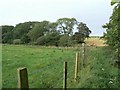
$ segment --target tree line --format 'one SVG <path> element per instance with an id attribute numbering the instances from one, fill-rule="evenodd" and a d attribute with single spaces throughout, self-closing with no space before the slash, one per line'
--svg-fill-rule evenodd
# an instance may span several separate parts
<path id="1" fill-rule="evenodd" d="M 14 28 L 14 26 L 7 25 L 3 25 L 2 28 L 2 43 L 5 44 L 5 43 L 10 44 L 29 44 L 42 45 L 49 46 L 47 45 L 62 46 L 71 46 L 75 44 L 82 43 L 84 42 L 85 38 L 88 38 L 91 31 L 87 26 L 86 24 L 82 22 L 78 22 L 75 18 L 61 18 L 54 22 L 46 21 L 46 20 L 39 22 L 30 22 L 32 21 L 17 24 Z"/>

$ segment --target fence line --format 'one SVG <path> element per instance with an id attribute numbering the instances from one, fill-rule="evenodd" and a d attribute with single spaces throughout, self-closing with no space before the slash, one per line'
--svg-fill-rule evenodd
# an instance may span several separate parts
<path id="1" fill-rule="evenodd" d="M 28 68 L 23 67 L 25 68 L 18 68 L 18 88 L 21 90 L 26 89 L 24 90 L 29 90 L 28 76 L 27 69 Z M 63 75 L 63 89 L 66 90 L 67 86 L 67 62 L 64 62 Z M 74 76 L 75 81 L 77 81 L 78 73 L 78 61 L 79 57 L 78 59 L 79 55 L 78 48 L 76 50 L 76 54 L 75 67 L 75 78 Z M 80 57 L 83 57 L 82 60 L 83 67 L 85 67 L 85 44 L 82 44 L 83 49 L 82 50 L 82 54 L 81 52 L 82 56 Z"/>

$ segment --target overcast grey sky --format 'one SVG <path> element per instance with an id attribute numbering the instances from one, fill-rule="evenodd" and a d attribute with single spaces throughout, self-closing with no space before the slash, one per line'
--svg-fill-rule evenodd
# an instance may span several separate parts
<path id="1" fill-rule="evenodd" d="M 19 23 L 30 21 L 40 21 L 47 20 L 52 22 L 55 21 L 60 18 L 66 17 L 70 18 L 73 17 L 77 19 L 78 21 L 86 23 L 88 27 L 89 27 L 92 32 L 91 36 L 92 35 L 99 35 L 101 36 L 105 30 L 102 27 L 102 25 L 109 21 L 109 17 L 111 16 L 112 12 L 112 8 L 110 5 L 110 1 L 112 0 L 0 0 L 0 25 L 14 25 L 14 26 Z"/>

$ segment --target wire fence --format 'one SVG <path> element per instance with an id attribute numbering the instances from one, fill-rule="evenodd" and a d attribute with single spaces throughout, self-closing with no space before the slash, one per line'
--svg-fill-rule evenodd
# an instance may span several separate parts
<path id="1" fill-rule="evenodd" d="M 75 58 L 74 60 L 68 60 L 70 59 L 68 55 L 68 57 L 65 63 L 65 60 L 61 60 L 59 63 L 57 60 L 52 61 L 51 63 L 47 64 L 41 68 L 38 69 L 40 70 L 35 70 L 31 72 L 33 73 L 27 74 L 27 68 L 18 69 L 18 85 L 19 83 L 18 88 L 29 88 L 29 83 L 27 83 L 32 81 L 26 81 L 28 77 L 29 74 L 32 78 L 32 75 L 36 76 L 36 80 L 37 79 L 41 82 L 49 86 L 46 88 L 54 88 L 58 86 L 65 88 L 63 89 L 66 90 L 68 84 L 69 87 L 71 85 L 68 83 L 73 82 L 73 78 L 74 79 L 76 83 L 78 77 L 78 73 L 81 69 L 83 66 L 85 69 L 85 44 L 83 44 L 81 49 L 83 50 L 80 50 L 78 46 L 76 49 L 76 53 Z M 45 72 L 46 69 L 50 69 L 50 72 Z M 40 75 L 37 74 L 39 73 L 42 72 L 42 74 Z M 56 80 L 57 78 L 57 82 L 55 83 L 52 82 L 55 82 Z M 23 80 L 19 78 L 24 78 L 24 80 Z M 22 84 L 22 83 L 24 83 L 23 87 Z M 49 78 L 46 80 L 44 79 Z M 36 82 L 35 80 L 33 83 Z M 76 48 L 71 48 L 74 49 Z M 64 65 L 64 70 L 63 68 Z M 57 75 L 52 75 L 55 74 Z M 49 82 L 44 82 L 47 81 Z M 68 48 L 67 49 L 68 51 Z M 22 71 L 24 72 L 21 72 Z M 53 76 L 55 77 L 52 77 Z M 52 83 L 52 86 L 51 84 Z M 25 85 L 27 86 L 24 86 Z"/>

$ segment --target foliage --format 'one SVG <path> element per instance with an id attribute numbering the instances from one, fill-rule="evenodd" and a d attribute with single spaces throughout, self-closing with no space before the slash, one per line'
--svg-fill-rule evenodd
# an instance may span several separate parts
<path id="1" fill-rule="evenodd" d="M 59 41 L 58 43 L 60 37 L 59 34 L 58 34 L 54 32 L 52 33 L 53 32 L 49 32 L 46 36 L 42 36 L 38 38 L 36 42 L 37 42 L 38 45 L 47 45 L 45 46 L 51 45 L 58 46 Z"/>
<path id="2" fill-rule="evenodd" d="M 7 43 L 11 44 L 13 40 L 13 31 L 12 31 L 14 27 L 15 26 L 10 26 L 4 25 L 6 26 L 2 26 L 2 43 Z"/>
<path id="3" fill-rule="evenodd" d="M 21 44 L 21 42 L 22 44 L 21 39 L 14 39 L 13 42 L 13 44 Z"/>
<path id="4" fill-rule="evenodd" d="M 112 15 L 110 18 L 109 23 L 106 23 L 106 25 L 103 25 L 103 28 L 106 28 L 106 33 L 104 33 L 104 37 L 107 41 L 105 42 L 108 44 L 113 48 L 117 55 L 118 54 L 120 53 L 118 51 L 120 50 L 118 50 L 120 46 L 120 35 L 119 37 L 120 31 L 120 7 L 119 3 L 116 2 L 110 2 L 113 3 L 112 5 L 116 4 L 114 3 L 118 4 L 114 7 Z"/>
<path id="5" fill-rule="evenodd" d="M 9 29 L 7 33 L 4 27 L 2 28 L 4 29 L 2 37 L 3 37 L 3 43 L 12 43 L 17 42 L 16 39 L 20 39 L 20 43 L 25 44 L 29 44 L 48 45 L 46 46 L 50 45 L 59 46 L 59 45 L 64 46 L 70 46 L 77 43 L 84 42 L 85 38 L 88 38 L 91 32 L 88 27 L 87 27 L 85 23 L 80 23 L 74 18 L 60 18 L 55 22 L 50 22 L 45 20 L 40 22 L 26 22 L 17 24 L 15 27 L 10 27 L 9 25 L 10 32 L 9 33 Z M 78 32 L 74 32 L 75 29 L 79 31 Z M 6 27 L 7 29 L 8 27 L 8 26 Z M 12 41 L 15 40 L 14 42 Z"/>
<path id="6" fill-rule="evenodd" d="M 80 72 L 83 73 L 79 75 L 81 75 L 81 77 L 80 81 L 82 81 L 84 80 L 85 81 L 79 84 L 79 86 L 80 84 L 82 88 L 102 88 L 100 89 L 105 88 L 116 88 L 117 90 L 119 83 L 117 82 L 119 82 L 117 78 L 118 78 L 118 68 L 114 66 L 113 59 L 113 51 L 108 47 L 96 47 L 98 48 L 92 47 L 88 47 L 87 52 L 88 50 L 87 54 L 88 58 L 87 56 L 88 60 L 87 58 L 87 63 L 89 63 L 88 67 L 86 67 L 84 71 Z M 88 77 L 85 79 L 83 78 Z M 110 52 L 112 53 L 109 53 Z"/>
<path id="7" fill-rule="evenodd" d="M 32 24 L 33 26 L 32 22 L 24 22 L 26 23 L 21 23 L 17 24 L 13 30 L 13 33 L 14 39 L 19 39 L 29 32 L 29 29 L 30 31 Z"/>
<path id="8" fill-rule="evenodd" d="M 49 32 L 46 36 L 48 40 L 48 41 L 47 45 L 51 45 L 58 46 L 59 41 L 60 37 L 59 33 L 55 32 Z"/>
<path id="9" fill-rule="evenodd" d="M 46 36 L 42 36 L 40 37 L 36 40 L 36 44 L 39 45 L 45 45 L 47 43 L 47 39 Z"/>
<path id="10" fill-rule="evenodd" d="M 49 21 L 41 21 L 43 22 L 36 23 L 32 29 L 28 32 L 28 35 L 32 41 L 36 41 L 38 37 L 39 38 L 41 36 L 42 36 L 47 33 L 45 32 L 48 32 L 48 27 L 47 27 L 49 23 Z"/>
<path id="11" fill-rule="evenodd" d="M 120 2 L 118 1 L 120 0 L 111 0 L 111 5 L 113 5 Z"/>
<path id="12" fill-rule="evenodd" d="M 78 43 L 83 43 L 86 37 L 87 38 L 88 38 L 90 33 L 91 33 L 91 29 L 90 31 L 89 28 L 85 25 L 87 24 L 80 22 L 82 23 L 79 23 L 77 27 L 78 31 L 79 32 L 75 32 L 75 33 L 72 37 L 72 39 L 76 41 Z"/>
<path id="13" fill-rule="evenodd" d="M 85 39 L 83 34 L 79 33 L 80 32 L 75 32 L 75 33 L 72 37 L 72 39 L 78 43 L 83 43 Z"/>
<path id="14" fill-rule="evenodd" d="M 29 36 L 25 34 L 25 36 L 24 34 L 21 38 L 21 42 L 24 44 L 31 42 L 30 41 L 30 40 Z"/>
<path id="15" fill-rule="evenodd" d="M 11 30 L 15 27 L 13 26 L 3 25 L 2 28 L 2 35 L 8 32 L 13 31 Z"/>
<path id="16" fill-rule="evenodd" d="M 83 38 L 88 38 L 90 33 L 91 33 L 91 29 L 90 31 L 86 24 L 81 22 L 82 23 L 79 23 L 77 28 L 79 33 L 83 34 Z"/>
<path id="17" fill-rule="evenodd" d="M 48 29 L 49 27 L 49 32 L 58 32 L 59 34 L 59 31 L 57 29 L 58 23 L 55 22 L 49 23 Z"/>
<path id="18" fill-rule="evenodd" d="M 66 35 L 64 35 L 60 37 L 59 44 L 61 46 L 70 46 L 70 42 L 69 44 L 70 40 L 70 36 Z"/>
<path id="19" fill-rule="evenodd" d="M 57 20 L 59 30 L 61 33 L 62 34 L 72 35 L 73 33 L 73 29 L 75 24 L 77 24 L 77 20 L 74 18 L 61 18 Z"/>

